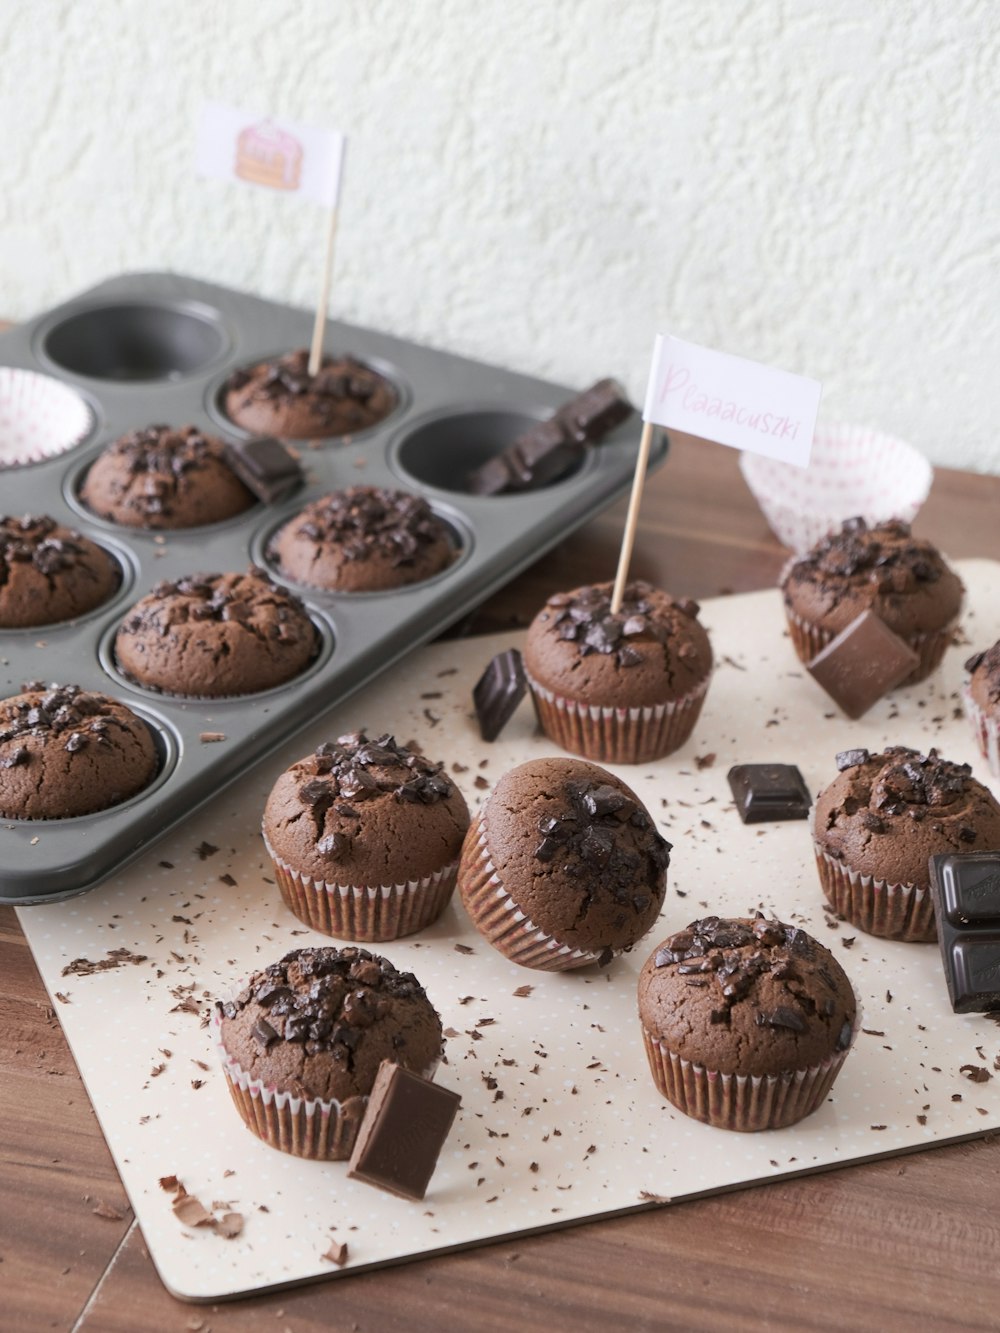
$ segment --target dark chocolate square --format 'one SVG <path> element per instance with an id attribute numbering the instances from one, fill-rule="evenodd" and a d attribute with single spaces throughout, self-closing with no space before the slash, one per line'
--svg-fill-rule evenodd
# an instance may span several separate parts
<path id="1" fill-rule="evenodd" d="M 273 503 L 291 493 L 303 481 L 303 473 L 299 462 L 277 438 L 259 437 L 243 441 L 227 441 L 224 448 L 225 461 L 246 486 L 264 503 Z"/>
<path id="2" fill-rule="evenodd" d="M 493 742 L 510 719 L 524 695 L 527 687 L 521 654 L 517 649 L 510 649 L 497 654 L 490 662 L 473 689 L 473 700 L 483 740 Z"/>
<path id="3" fill-rule="evenodd" d="M 807 818 L 811 804 L 811 796 L 798 766 L 776 763 L 736 765 L 730 769 L 727 776 L 742 822 L 749 823 Z"/>
<path id="4" fill-rule="evenodd" d="M 459 1095 L 390 1061 L 383 1061 L 379 1069 L 348 1167 L 348 1174 L 402 1197 L 417 1200 L 423 1199 L 441 1151 L 461 1102 Z"/>
<path id="5" fill-rule="evenodd" d="M 930 889 L 937 919 L 938 934 L 946 980 L 953 1009 L 957 1012 L 983 1012 L 1000 1009 L 1000 851 L 937 855 L 930 858 Z"/>
<path id="6" fill-rule="evenodd" d="M 907 678 L 919 665 L 918 655 L 871 610 L 860 614 L 807 664 L 807 669 L 816 681 L 851 719 L 859 718 L 890 690 Z"/>

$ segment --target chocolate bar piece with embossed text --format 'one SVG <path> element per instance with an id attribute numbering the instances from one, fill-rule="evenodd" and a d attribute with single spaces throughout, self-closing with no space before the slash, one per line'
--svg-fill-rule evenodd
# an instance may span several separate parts
<path id="1" fill-rule="evenodd" d="M 994 851 L 944 854 L 930 857 L 930 883 L 946 980 L 953 1009 L 958 1013 L 1000 1011 L 1000 850 Z"/>

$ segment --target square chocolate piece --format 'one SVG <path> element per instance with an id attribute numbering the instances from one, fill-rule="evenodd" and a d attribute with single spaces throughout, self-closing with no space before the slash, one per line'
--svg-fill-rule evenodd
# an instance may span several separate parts
<path id="1" fill-rule="evenodd" d="M 273 503 L 291 493 L 304 480 L 300 464 L 278 439 L 265 436 L 242 441 L 227 441 L 224 447 L 225 460 L 244 484 L 264 503 Z"/>
<path id="2" fill-rule="evenodd" d="M 859 615 L 807 664 L 807 669 L 816 681 L 850 718 L 858 719 L 889 691 L 908 677 L 919 666 L 919 657 L 903 640 L 887 627 L 875 613 L 869 610 Z"/>
<path id="3" fill-rule="evenodd" d="M 811 804 L 811 796 L 798 766 L 776 763 L 738 765 L 731 768 L 727 776 L 741 820 L 746 824 L 753 823 L 807 818 Z"/>
<path id="4" fill-rule="evenodd" d="M 1000 851 L 940 854 L 929 859 L 930 887 L 937 921 L 938 935 L 947 985 L 953 1009 L 958 1013 L 1000 1011 Z"/>
<path id="5" fill-rule="evenodd" d="M 383 1061 L 380 1066 L 349 1164 L 348 1174 L 404 1198 L 422 1200 L 461 1101 L 459 1095 L 390 1061 Z"/>
<path id="6" fill-rule="evenodd" d="M 490 662 L 473 689 L 473 700 L 483 741 L 494 741 L 510 719 L 524 695 L 527 687 L 521 654 L 516 648 L 498 653 Z"/>

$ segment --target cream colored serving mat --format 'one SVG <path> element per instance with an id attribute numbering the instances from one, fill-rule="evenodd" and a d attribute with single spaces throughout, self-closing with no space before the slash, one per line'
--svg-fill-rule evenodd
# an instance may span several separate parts
<path id="1" fill-rule="evenodd" d="M 1000 1028 L 987 1017 L 950 1012 L 937 947 L 886 943 L 826 920 L 805 822 L 743 826 L 731 802 L 725 773 L 736 762 L 797 762 L 814 792 L 833 778 L 837 750 L 899 742 L 967 761 L 986 779 L 957 702 L 967 645 L 951 649 L 935 680 L 884 701 L 857 724 L 844 719 L 797 663 L 784 631 L 779 595 L 764 592 L 710 601 L 703 610 L 718 665 L 695 738 L 679 753 L 648 768 L 620 768 L 675 846 L 659 925 L 634 951 L 608 967 L 555 975 L 519 969 L 480 941 L 457 900 L 427 933 L 379 947 L 398 966 L 417 973 L 451 1034 L 439 1076 L 464 1102 L 424 1203 L 409 1203 L 347 1178 L 345 1164 L 304 1162 L 261 1145 L 242 1125 L 231 1103 L 198 1006 L 293 947 L 324 942 L 287 913 L 271 880 L 259 835 L 260 811 L 278 771 L 324 739 L 358 727 L 418 741 L 430 757 L 444 759 L 474 806 L 504 769 L 553 749 L 536 731 L 527 700 L 496 744 L 482 744 L 470 708 L 470 688 L 493 653 L 520 640 L 518 635 L 444 643 L 423 649 L 228 790 L 124 873 L 82 898 L 18 911 L 159 1272 L 173 1294 L 194 1300 L 216 1299 L 538 1229 L 773 1178 L 939 1143 L 1000 1127 Z M 753 1136 L 714 1130 L 686 1118 L 661 1100 L 648 1076 L 635 1013 L 635 981 L 645 957 L 666 934 L 707 913 L 745 914 L 757 908 L 803 925 L 835 951 L 864 1003 L 863 1031 L 825 1107 L 797 1127 Z M 969 591 L 964 637 L 981 648 L 1000 638 L 1000 564 L 974 560 L 959 566 Z M 243 1213 L 246 1227 L 236 1239 L 181 1225 L 157 1179 L 172 1174 L 202 1200 Z M 62 974 L 75 959 L 103 960 L 118 948 L 147 958 L 90 975 Z M 349 1245 L 344 1269 L 323 1258 L 333 1236 Z"/>

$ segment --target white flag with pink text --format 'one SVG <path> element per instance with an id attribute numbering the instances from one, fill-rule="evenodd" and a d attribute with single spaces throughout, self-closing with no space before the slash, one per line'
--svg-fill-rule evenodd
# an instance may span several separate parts
<path id="1" fill-rule="evenodd" d="M 804 467 L 808 465 L 822 389 L 818 381 L 665 335 L 657 335 L 643 413 L 645 420 L 746 451 Z"/>
<path id="2" fill-rule="evenodd" d="M 337 207 L 346 145 L 345 136 L 337 131 L 274 117 L 263 117 L 216 101 L 203 104 L 199 118 L 196 151 L 196 169 L 200 175 L 297 195 L 332 209 Z"/>

